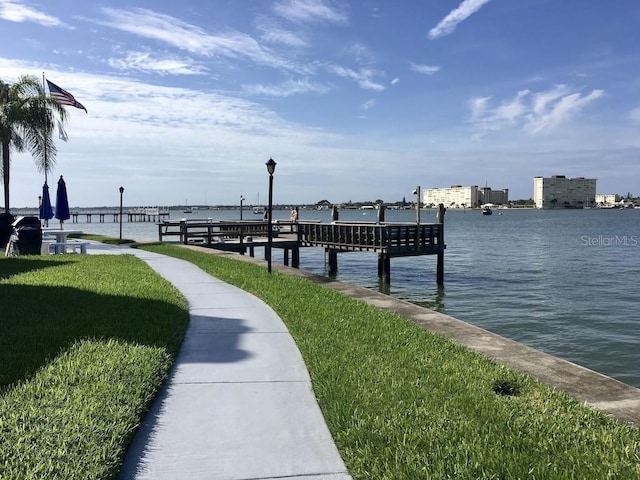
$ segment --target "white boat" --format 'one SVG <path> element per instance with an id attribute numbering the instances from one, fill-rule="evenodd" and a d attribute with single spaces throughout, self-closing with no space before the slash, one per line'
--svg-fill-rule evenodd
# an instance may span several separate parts
<path id="1" fill-rule="evenodd" d="M 492 204 L 485 204 L 481 206 L 482 215 L 492 215 L 493 212 L 492 211 L 491 207 L 495 205 Z"/>
<path id="2" fill-rule="evenodd" d="M 259 192 L 258 192 L 255 206 L 251 207 L 254 214 L 260 214 L 264 215 L 265 211 L 266 213 L 266 209 L 265 207 L 260 205 L 259 194 Z"/>

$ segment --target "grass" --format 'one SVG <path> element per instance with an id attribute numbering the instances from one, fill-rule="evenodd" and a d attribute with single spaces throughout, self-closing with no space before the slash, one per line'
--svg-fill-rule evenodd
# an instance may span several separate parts
<path id="1" fill-rule="evenodd" d="M 608 479 L 640 479 L 640 430 L 616 422 L 562 394 L 418 327 L 407 321 L 300 278 L 275 272 L 270 276 L 262 266 L 163 244 L 145 248 L 191 261 L 207 271 L 264 299 L 284 320 L 302 352 L 311 375 L 315 394 L 353 479 Z M 134 256 L 63 256 L 2 258 L 0 267 L 0 479 L 62 478 L 67 479 L 113 479 L 132 434 L 166 374 L 186 329 L 188 318 L 185 299 Z"/>
<path id="2" fill-rule="evenodd" d="M 189 260 L 219 278 L 251 292 L 265 301 L 282 317 L 295 339 L 309 369 L 316 396 L 341 454 L 354 479 L 618 479 L 640 478 L 640 430 L 617 422 L 563 394 L 418 327 L 398 316 L 379 310 L 303 279 L 275 272 L 270 276 L 263 267 L 229 258 L 167 245 L 155 245 L 143 248 Z"/>
<path id="3" fill-rule="evenodd" d="M 167 282 L 158 276 L 143 262 L 131 256 L 106 256 L 70 255 L 0 258 L 0 333 L 0 479 L 114 479 L 134 431 L 166 376 L 186 330 L 188 313 L 185 299 Z"/>

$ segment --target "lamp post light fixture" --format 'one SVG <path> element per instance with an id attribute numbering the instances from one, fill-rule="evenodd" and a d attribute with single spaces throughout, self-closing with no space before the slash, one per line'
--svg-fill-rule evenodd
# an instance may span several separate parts
<path id="1" fill-rule="evenodd" d="M 421 187 L 417 186 L 412 193 L 417 196 L 416 201 L 416 221 L 417 225 L 420 225 L 420 216 L 421 196 Z"/>
<path id="2" fill-rule="evenodd" d="M 273 239 L 272 222 L 273 188 L 273 176 L 275 171 L 276 163 L 271 157 L 266 163 L 267 170 L 269 175 L 268 206 L 268 229 L 267 256 L 268 273 L 272 273 L 272 243 Z"/>
<path id="3" fill-rule="evenodd" d="M 124 187 L 120 186 L 119 188 L 120 196 L 120 201 L 119 222 L 119 235 L 120 241 L 122 238 L 122 227 L 123 207 L 123 197 Z"/>
<path id="4" fill-rule="evenodd" d="M 245 199 L 241 194 L 240 199 L 240 220 L 243 220 L 243 203 Z"/>

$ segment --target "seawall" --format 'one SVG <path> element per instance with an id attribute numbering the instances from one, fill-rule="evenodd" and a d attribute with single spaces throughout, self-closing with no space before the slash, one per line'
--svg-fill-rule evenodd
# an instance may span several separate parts
<path id="1" fill-rule="evenodd" d="M 640 390 L 612 378 L 566 360 L 561 359 L 441 313 L 358 286 L 277 264 L 273 264 L 273 269 L 304 278 L 332 289 L 376 307 L 397 314 L 434 333 L 439 334 L 486 356 L 498 363 L 530 376 L 624 422 L 640 426 Z M 194 246 L 183 246 L 199 251 L 212 254 L 231 256 L 235 259 L 260 264 L 266 263 L 256 258 Z"/>

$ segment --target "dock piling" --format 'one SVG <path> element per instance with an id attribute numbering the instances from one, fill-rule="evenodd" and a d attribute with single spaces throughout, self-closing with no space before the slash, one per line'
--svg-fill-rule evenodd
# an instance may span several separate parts
<path id="1" fill-rule="evenodd" d="M 438 244 L 441 248 L 437 254 L 436 284 L 441 287 L 444 283 L 444 251 L 442 248 L 444 245 L 444 217 L 447 210 L 441 202 L 438 206 L 437 217 L 437 222 L 440 226 L 437 240 Z"/>

